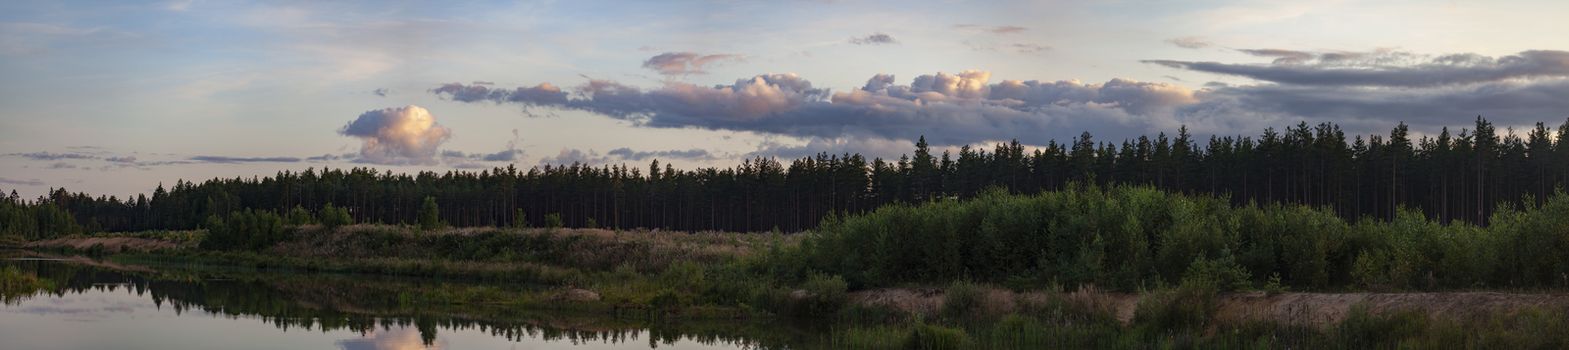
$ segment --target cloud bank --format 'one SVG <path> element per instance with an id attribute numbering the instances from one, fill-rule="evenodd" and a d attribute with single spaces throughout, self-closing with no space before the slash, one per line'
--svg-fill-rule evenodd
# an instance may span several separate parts
<path id="1" fill-rule="evenodd" d="M 1265 82 L 1251 85 L 1209 85 L 1196 89 L 1169 83 L 1115 79 L 1099 82 L 994 79 L 989 72 L 979 70 L 921 75 L 905 83 L 891 74 L 875 74 L 858 89 L 833 92 L 794 74 L 764 74 L 710 87 L 672 81 L 653 88 L 635 87 L 608 80 L 591 80 L 568 91 L 549 84 L 507 89 L 453 83 L 431 90 L 438 95 L 454 101 L 503 103 L 523 106 L 583 111 L 631 122 L 642 127 L 746 131 L 818 141 L 813 149 L 833 149 L 833 145 L 856 139 L 881 139 L 891 143 L 913 140 L 924 134 L 933 145 L 963 145 L 1016 139 L 1037 146 L 1051 140 L 1066 141 L 1088 130 L 1099 140 L 1113 141 L 1186 127 L 1195 134 L 1254 134 L 1265 128 L 1305 122 L 1335 122 L 1352 134 L 1383 133 L 1400 121 L 1430 127 L 1465 124 L 1478 113 L 1506 126 L 1569 118 L 1569 52 L 1533 51 L 1497 58 L 1466 54 L 1429 56 L 1384 50 L 1369 52 L 1315 52 L 1284 50 L 1249 50 L 1250 54 L 1274 60 L 1269 64 L 1213 63 L 1155 60 L 1149 62 L 1180 69 L 1241 75 Z M 806 152 L 791 146 L 775 146 L 758 152 L 785 155 Z"/>
<path id="2" fill-rule="evenodd" d="M 557 88 L 550 94 L 525 93 L 540 87 L 510 90 L 452 83 L 431 90 L 454 101 L 512 103 L 533 107 L 549 107 L 586 111 L 630 121 L 644 127 L 750 131 L 802 137 L 872 136 L 888 139 L 913 139 L 926 134 L 935 142 L 957 144 L 1014 138 L 1044 142 L 1052 136 L 1077 135 L 1063 130 L 1109 130 L 1130 128 L 1141 132 L 1155 126 L 1176 128 L 1169 111 L 1181 105 L 1197 102 L 1192 90 L 1169 84 L 1118 79 L 1102 83 L 1021 81 L 1013 79 L 991 84 L 989 72 L 974 70 L 954 74 L 942 73 L 918 76 L 908 85 L 897 85 L 893 75 L 881 74 L 871 77 L 862 89 L 834 94 L 794 74 L 766 74 L 738 80 L 733 84 L 708 87 L 672 81 L 651 91 L 604 80 L 593 80 L 574 89 L 575 95 L 569 98 Z"/>
<path id="3" fill-rule="evenodd" d="M 360 160 L 369 163 L 391 165 L 432 165 L 438 163 L 436 157 L 438 147 L 450 138 L 451 134 L 449 129 L 438 124 L 428 110 L 418 106 L 411 105 L 404 107 L 367 111 L 338 131 L 342 135 L 360 138 L 363 142 L 360 152 Z"/>
<path id="4" fill-rule="evenodd" d="M 1556 78 L 1569 77 L 1569 51 L 1534 50 L 1497 58 L 1473 54 L 1457 54 L 1428 57 L 1394 51 L 1317 53 L 1291 50 L 1241 50 L 1252 55 L 1276 58 L 1268 65 L 1166 60 L 1148 60 L 1143 62 L 1194 71 L 1236 76 L 1283 84 L 1323 86 L 1434 87 L 1438 86 L 1494 82 L 1515 79 Z"/>

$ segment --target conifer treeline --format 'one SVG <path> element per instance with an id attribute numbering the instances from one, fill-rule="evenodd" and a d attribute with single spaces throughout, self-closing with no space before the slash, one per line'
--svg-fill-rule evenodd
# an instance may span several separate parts
<path id="1" fill-rule="evenodd" d="M 831 212 L 859 213 L 888 203 L 971 197 L 990 187 L 1004 187 L 1017 194 L 1059 189 L 1069 182 L 1144 184 L 1182 193 L 1228 195 L 1235 204 L 1281 202 L 1330 207 L 1345 219 L 1390 218 L 1400 206 L 1413 207 L 1442 222 L 1456 220 L 1483 224 L 1498 202 L 1539 201 L 1569 181 L 1569 121 L 1553 131 L 1540 122 L 1522 135 L 1500 131 L 1479 116 L 1473 128 L 1412 140 L 1404 123 L 1395 127 L 1388 136 L 1349 137 L 1335 124 L 1289 126 L 1282 132 L 1267 128 L 1259 137 L 1221 136 L 1197 141 L 1183 128 L 1173 137 L 1162 135 L 1105 143 L 1086 133 L 1064 145 L 1054 141 L 1032 151 L 1017 142 L 998 144 L 990 151 L 965 147 L 956 153 L 933 154 L 922 138 L 913 155 L 894 160 L 870 159 L 857 154 L 820 154 L 783 163 L 771 158 L 750 159 L 735 167 L 683 170 L 655 161 L 646 168 L 618 165 L 593 166 L 577 164 L 520 170 L 512 166 L 476 172 L 397 174 L 367 168 L 284 171 L 270 177 L 214 179 L 199 184 L 181 181 L 169 189 L 125 199 L 54 190 L 37 200 L 25 201 L 13 194 L 0 202 L 0 235 L 15 233 L 37 238 L 59 224 L 20 223 L 30 218 L 59 221 L 53 207 L 71 213 L 83 230 L 195 229 L 209 216 L 250 208 L 284 213 L 297 206 L 315 212 L 329 203 L 348 209 L 357 222 L 414 223 L 424 197 L 434 197 L 440 204 L 442 221 L 459 226 L 507 225 L 518 222 L 542 223 L 548 214 L 559 214 L 566 226 L 581 227 L 592 221 L 600 227 L 739 231 L 808 230 Z"/>

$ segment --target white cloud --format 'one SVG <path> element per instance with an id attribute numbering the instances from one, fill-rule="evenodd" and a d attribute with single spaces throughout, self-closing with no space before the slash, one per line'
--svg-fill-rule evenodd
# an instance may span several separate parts
<path id="1" fill-rule="evenodd" d="M 451 130 L 437 123 L 435 117 L 426 109 L 418 106 L 410 105 L 405 107 L 367 111 L 339 130 L 339 134 L 361 138 L 363 142 L 360 152 L 362 161 L 379 164 L 401 164 L 424 165 L 436 164 L 437 149 L 451 137 Z"/>

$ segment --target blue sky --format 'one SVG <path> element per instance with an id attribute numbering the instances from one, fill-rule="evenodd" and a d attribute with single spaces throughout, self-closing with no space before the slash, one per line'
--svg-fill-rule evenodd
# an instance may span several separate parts
<path id="1" fill-rule="evenodd" d="M 150 191 L 158 182 L 270 174 L 283 169 L 366 166 L 397 171 L 468 169 L 575 161 L 644 165 L 655 157 L 682 167 L 727 166 L 751 156 L 793 157 L 825 150 L 895 157 L 923 134 L 945 147 L 1019 139 L 1033 145 L 1068 140 L 1086 130 L 1108 141 L 1187 126 L 1197 134 L 1253 135 L 1301 121 L 1341 123 L 1352 134 L 1384 133 L 1397 122 L 1409 122 L 1419 134 L 1468 124 L 1478 113 L 1519 129 L 1541 120 L 1554 127 L 1569 117 L 1569 44 L 1569 1 L 1054 1 L 996 2 L 942 1 L 423 2 L 195 1 L 9 1 L 0 4 L 0 187 L 34 196 L 54 187 L 120 196 Z"/>

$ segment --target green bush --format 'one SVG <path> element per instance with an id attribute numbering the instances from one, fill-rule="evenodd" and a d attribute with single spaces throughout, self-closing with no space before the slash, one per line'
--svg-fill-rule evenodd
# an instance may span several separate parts
<path id="1" fill-rule="evenodd" d="M 912 328 L 902 349 L 934 350 L 943 349 L 969 349 L 975 347 L 972 341 L 964 329 L 941 327 L 943 326 L 921 323 Z"/>
<path id="2" fill-rule="evenodd" d="M 207 250 L 260 250 L 287 239 L 283 219 L 271 211 L 248 210 L 231 212 L 228 216 L 220 219 L 217 215 L 210 216 L 207 220 L 206 227 L 208 233 L 205 239 L 201 242 L 200 247 Z"/>
<path id="3" fill-rule="evenodd" d="M 945 291 L 941 311 L 943 317 L 953 320 L 963 320 L 977 318 L 985 307 L 986 299 L 986 290 L 982 286 L 969 282 L 962 281 L 951 284 Z"/>
<path id="4" fill-rule="evenodd" d="M 1250 273 L 1240 265 L 1236 263 L 1231 255 L 1227 254 L 1220 258 L 1213 261 L 1202 257 L 1192 261 L 1183 276 L 1182 284 L 1190 284 L 1214 286 L 1220 291 L 1247 290 L 1252 289 Z"/>
<path id="5" fill-rule="evenodd" d="M 319 219 L 322 225 L 329 230 L 334 230 L 339 227 L 353 224 L 354 222 L 347 209 L 338 207 L 329 202 L 320 210 Z"/>
<path id="6" fill-rule="evenodd" d="M 310 224 L 316 221 L 311 213 L 300 205 L 295 205 L 285 216 L 287 224 L 293 226 L 298 226 Z"/>
<path id="7" fill-rule="evenodd" d="M 1140 299 L 1136 307 L 1133 322 L 1137 326 L 1157 332 L 1164 332 L 1202 329 L 1208 325 L 1217 307 L 1215 286 L 1204 281 L 1192 281 L 1174 289 L 1152 292 Z"/>
<path id="8" fill-rule="evenodd" d="M 559 213 L 553 213 L 547 214 L 544 218 L 544 227 L 548 229 L 558 229 L 563 227 L 564 225 L 563 221 Z"/>

